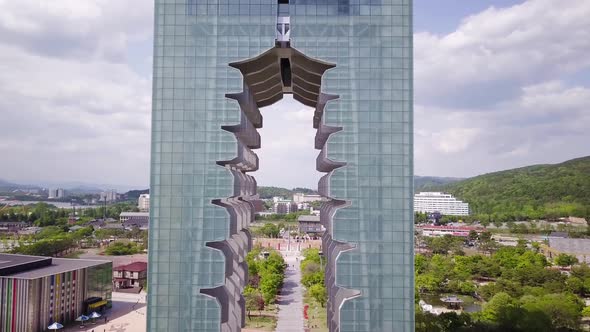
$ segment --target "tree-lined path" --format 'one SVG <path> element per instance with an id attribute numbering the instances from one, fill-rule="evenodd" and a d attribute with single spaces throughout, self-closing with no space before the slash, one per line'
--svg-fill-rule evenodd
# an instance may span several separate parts
<path id="1" fill-rule="evenodd" d="M 283 251 L 282 254 L 288 267 L 285 272 L 285 277 L 282 289 L 277 302 L 279 306 L 279 311 L 276 332 L 303 332 L 304 321 L 303 316 L 303 308 L 302 299 L 303 289 L 301 285 L 301 274 L 299 265 L 301 257 L 299 252 L 293 252 Z"/>

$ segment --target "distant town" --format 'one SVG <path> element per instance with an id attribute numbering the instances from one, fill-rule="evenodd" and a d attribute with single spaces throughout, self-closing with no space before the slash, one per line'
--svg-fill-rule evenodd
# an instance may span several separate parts
<path id="1" fill-rule="evenodd" d="M 586 205 L 571 198 L 567 205 L 560 200 L 514 209 L 517 213 L 498 213 L 496 198 L 464 199 L 471 197 L 490 197 L 485 185 L 481 195 L 471 196 L 456 189 L 504 182 L 495 173 L 474 179 L 456 179 L 418 178 L 413 203 L 414 245 L 419 313 L 416 318 L 417 323 L 436 324 L 448 314 L 480 316 L 489 314 L 491 305 L 501 296 L 514 298 L 529 296 L 573 306 L 578 298 L 588 302 L 586 283 L 590 282 L 590 237 Z M 49 320 L 58 320 L 74 331 L 85 324 L 108 328 L 130 324 L 144 331 L 147 283 L 150 212 L 150 194 L 148 189 L 120 193 L 114 190 L 86 193 L 59 188 L 20 188 L 3 191 L 0 195 L 0 277 L 4 293 L 33 279 L 45 286 L 31 292 L 18 293 L 14 306 L 37 298 L 46 299 L 57 295 L 49 283 L 56 279 L 70 282 L 61 295 L 70 311 L 57 316 L 52 306 L 44 302 L 34 313 L 20 315 L 14 323 L 42 330 Z M 284 284 L 272 281 L 295 278 L 288 266 L 301 270 L 301 283 L 305 288 L 306 323 L 312 331 L 326 331 L 325 307 L 327 299 L 323 284 L 325 262 L 321 240 L 327 230 L 320 211 L 327 200 L 312 189 L 300 188 L 258 187 L 258 196 L 251 200 L 256 221 L 250 227 L 254 248 L 246 258 L 254 276 L 244 292 L 247 302 L 248 318 L 245 327 L 263 331 L 276 329 L 279 312 L 286 310 L 278 304 Z M 572 322 L 572 326 L 584 326 L 588 307 L 558 315 Z M 301 260 L 294 260 L 296 256 L 280 256 L 278 252 L 301 253 Z M 77 275 L 88 275 L 86 279 L 71 286 Z M 545 299 L 542 294 L 550 291 L 558 298 Z M 501 177 L 511 177 L 518 173 L 504 172 Z M 265 272 L 269 264 L 275 266 L 270 274 Z M 537 175 L 535 182 L 544 183 L 544 178 Z M 575 294 L 574 298 L 562 297 L 567 292 Z M 86 297 L 74 297 L 78 292 L 85 292 Z M 575 163 L 590 163 L 589 157 Z M 461 193 L 461 199 L 446 190 Z M 90 291 L 100 284 L 101 291 Z M 525 288 L 510 288 L 517 283 Z M 543 211 L 541 218 L 533 217 Z"/>

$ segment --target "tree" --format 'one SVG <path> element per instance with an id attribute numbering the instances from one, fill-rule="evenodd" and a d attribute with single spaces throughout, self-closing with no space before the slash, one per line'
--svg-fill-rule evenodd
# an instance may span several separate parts
<path id="1" fill-rule="evenodd" d="M 277 295 L 282 283 L 283 276 L 275 273 L 263 272 L 265 273 L 261 273 L 260 286 L 259 288 L 262 294 L 265 303 L 270 304 L 274 303 Z"/>
<path id="2" fill-rule="evenodd" d="M 264 299 L 260 293 L 256 290 L 251 287 L 247 286 L 244 291 L 244 295 L 247 313 L 250 320 L 251 316 L 251 310 L 258 310 L 260 315 L 260 311 L 264 309 L 265 305 Z"/>
<path id="3" fill-rule="evenodd" d="M 501 228 L 504 224 L 503 222 L 499 221 L 494 221 L 493 223 L 496 228 Z"/>
<path id="4" fill-rule="evenodd" d="M 456 238 L 450 235 L 446 235 L 441 237 L 430 237 L 425 240 L 427 245 L 432 251 L 433 253 L 438 254 L 448 254 L 449 251 L 453 251 L 455 252 L 460 250 L 463 240 L 459 238 Z"/>
<path id="5" fill-rule="evenodd" d="M 279 229 L 275 224 L 268 222 L 260 229 L 261 234 L 265 236 L 266 237 L 275 238 L 279 236 Z"/>
<path id="6" fill-rule="evenodd" d="M 261 258 L 262 247 L 257 246 L 246 256 L 246 261 L 248 266 L 249 278 L 249 284 L 248 288 L 255 289 L 260 292 L 265 304 L 269 304 L 274 303 L 277 294 L 283 282 L 285 265 L 283 258 L 278 252 L 269 249 L 270 252 L 267 258 Z"/>
<path id="7" fill-rule="evenodd" d="M 110 255 L 116 256 L 125 255 L 130 255 L 135 254 L 139 252 L 139 249 L 135 243 L 126 243 L 117 241 L 109 245 L 105 251 L 105 254 Z"/>
<path id="8" fill-rule="evenodd" d="M 567 290 L 568 290 L 573 293 L 576 294 L 583 296 L 585 294 L 585 290 L 584 283 L 581 279 L 574 276 L 571 276 L 571 277 L 567 279 L 566 284 Z"/>
<path id="9" fill-rule="evenodd" d="M 578 263 L 578 259 L 575 256 L 562 253 L 556 257 L 555 262 L 558 265 L 563 267 L 568 266 L 574 265 L 574 264 Z"/>
<path id="10" fill-rule="evenodd" d="M 414 217 L 414 223 L 416 224 L 427 223 L 428 221 L 428 214 L 426 213 L 419 212 L 415 212 Z"/>
<path id="11" fill-rule="evenodd" d="M 420 254 L 415 254 L 414 258 L 415 272 L 418 274 L 425 272 L 428 266 L 428 260 L 424 255 Z"/>
<path id="12" fill-rule="evenodd" d="M 493 296 L 491 300 L 485 305 L 481 313 L 481 319 L 492 322 L 498 322 L 502 318 L 507 315 L 508 310 L 515 307 L 515 301 L 508 293 L 500 292 Z"/>
<path id="13" fill-rule="evenodd" d="M 323 307 L 324 307 L 327 301 L 327 293 L 326 289 L 324 285 L 319 283 L 313 285 L 308 289 L 310 296 L 316 300 Z"/>
<path id="14" fill-rule="evenodd" d="M 316 284 L 323 284 L 324 282 L 324 274 L 321 270 L 313 273 L 306 273 L 302 275 L 301 282 L 305 287 L 309 289 L 312 286 Z"/>
<path id="15" fill-rule="evenodd" d="M 431 273 L 423 274 L 416 276 L 415 281 L 415 285 L 419 292 L 434 292 L 439 290 L 442 280 Z"/>
<path id="16" fill-rule="evenodd" d="M 579 326 L 579 321 L 582 314 L 583 305 L 578 298 L 571 294 L 548 294 L 541 297 L 533 297 L 523 298 L 523 302 L 522 306 L 529 312 L 539 311 L 544 313 L 550 320 L 553 328 L 552 331 L 571 330 L 578 330 Z"/>

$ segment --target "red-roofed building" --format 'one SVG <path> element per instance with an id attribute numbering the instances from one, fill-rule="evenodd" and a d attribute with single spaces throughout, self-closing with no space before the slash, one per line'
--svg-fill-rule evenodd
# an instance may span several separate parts
<path id="1" fill-rule="evenodd" d="M 122 288 L 140 287 L 144 287 L 147 277 L 147 262 L 135 262 L 130 264 L 116 267 L 113 268 L 113 283 L 115 289 Z"/>

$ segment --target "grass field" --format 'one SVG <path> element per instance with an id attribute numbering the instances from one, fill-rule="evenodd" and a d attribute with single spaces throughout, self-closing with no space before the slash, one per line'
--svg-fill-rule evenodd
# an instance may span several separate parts
<path id="1" fill-rule="evenodd" d="M 310 328 L 310 332 L 328 332 L 327 324 L 326 323 L 327 315 L 326 308 L 321 306 L 319 303 L 309 296 L 307 295 L 306 291 L 303 300 L 304 304 L 309 304 L 308 315 L 309 319 L 305 322 L 305 326 Z"/>
<path id="2" fill-rule="evenodd" d="M 250 317 L 246 317 L 246 324 L 245 328 L 258 330 L 263 331 L 274 331 L 277 325 L 277 318 L 272 316 L 259 316 L 251 315 Z"/>

